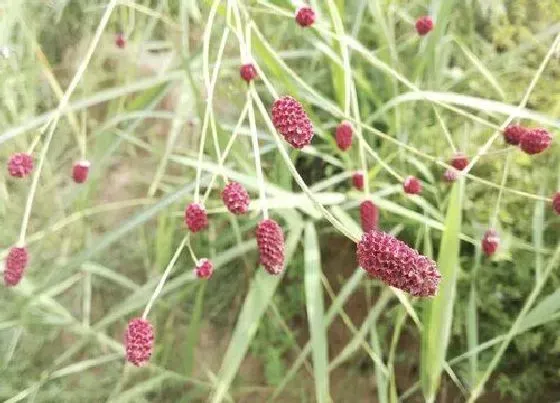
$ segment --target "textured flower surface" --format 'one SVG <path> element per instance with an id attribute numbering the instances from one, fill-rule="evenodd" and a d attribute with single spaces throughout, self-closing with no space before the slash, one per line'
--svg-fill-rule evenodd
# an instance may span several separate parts
<path id="1" fill-rule="evenodd" d="M 28 262 L 28 253 L 26 247 L 12 247 L 9 251 L 5 261 L 4 278 L 5 285 L 10 287 L 15 286 L 20 282 L 23 275 Z"/>
<path id="2" fill-rule="evenodd" d="M 463 153 L 456 153 L 452 158 L 451 162 L 450 164 L 456 169 L 460 171 L 464 170 L 468 165 L 469 164 L 469 160 L 467 156 Z"/>
<path id="3" fill-rule="evenodd" d="M 248 207 L 250 200 L 249 195 L 245 188 L 240 184 L 236 182 L 231 182 L 226 185 L 221 194 L 222 200 L 225 205 L 230 212 L 236 214 L 243 214 L 247 212 Z"/>
<path id="4" fill-rule="evenodd" d="M 131 320 L 128 324 L 125 336 L 126 360 L 139 367 L 147 363 L 152 355 L 154 340 L 155 339 L 153 326 L 146 320 L 141 318 L 136 318 Z"/>
<path id="5" fill-rule="evenodd" d="M 74 182 L 78 183 L 82 183 L 86 182 L 88 177 L 90 166 L 90 162 L 85 160 L 78 162 L 74 164 L 72 172 L 72 175 Z"/>
<path id="6" fill-rule="evenodd" d="M 265 219 L 258 224 L 256 232 L 257 244 L 259 252 L 259 261 L 270 274 L 276 275 L 281 273 L 284 268 L 284 235 L 282 229 L 278 223 L 271 219 Z"/>
<path id="7" fill-rule="evenodd" d="M 560 191 L 554 194 L 556 195 L 553 196 L 552 207 L 556 214 L 560 215 Z"/>
<path id="8" fill-rule="evenodd" d="M 418 18 L 415 24 L 416 30 L 419 35 L 423 36 L 432 31 L 434 25 L 433 22 L 432 18 L 429 16 L 423 16 Z"/>
<path id="9" fill-rule="evenodd" d="M 538 154 L 544 151 L 551 145 L 552 141 L 552 136 L 546 129 L 540 128 L 528 130 L 521 136 L 519 144 L 520 148 L 526 153 L 530 155 Z"/>
<path id="10" fill-rule="evenodd" d="M 512 145 L 518 145 L 522 136 L 529 130 L 523 126 L 517 125 L 509 125 L 503 132 L 503 136 L 506 143 Z"/>
<path id="11" fill-rule="evenodd" d="M 414 296 L 435 296 L 441 276 L 433 260 L 421 255 L 416 251 L 391 235 L 377 230 L 373 230 L 363 234 L 358 244 L 357 253 L 359 264 L 364 269 L 372 276 L 380 279 L 387 284 L 407 292 Z"/>
<path id="12" fill-rule="evenodd" d="M 198 232 L 208 227 L 208 219 L 207 214 L 203 206 L 197 203 L 192 203 L 187 206 L 185 213 L 185 222 L 187 226 L 191 232 Z"/>
<path id="13" fill-rule="evenodd" d="M 126 43 L 127 43 L 125 36 L 123 33 L 118 33 L 115 38 L 115 43 L 118 48 L 123 49 L 126 47 Z"/>
<path id="14" fill-rule="evenodd" d="M 302 7 L 298 9 L 298 10 L 295 17 L 296 21 L 300 26 L 304 27 L 308 27 L 312 25 L 315 21 L 315 14 L 314 10 L 310 7 Z"/>
<path id="15" fill-rule="evenodd" d="M 367 200 L 360 203 L 360 214 L 362 230 L 365 232 L 367 232 L 378 227 L 379 215 L 379 210 L 377 206 L 372 202 Z"/>
<path id="16" fill-rule="evenodd" d="M 240 74 L 241 78 L 247 82 L 249 82 L 253 80 L 257 77 L 257 71 L 255 65 L 251 63 L 246 63 L 248 64 L 243 64 L 240 68 Z"/>
<path id="17" fill-rule="evenodd" d="M 358 172 L 358 173 L 353 174 L 352 179 L 352 183 L 355 188 L 361 191 L 364 189 L 364 176 L 362 173 Z"/>
<path id="18" fill-rule="evenodd" d="M 21 178 L 28 176 L 32 172 L 33 168 L 33 159 L 31 155 L 26 153 L 16 153 L 11 156 L 8 162 L 8 171 L 11 176 Z"/>
<path id="19" fill-rule="evenodd" d="M 457 180 L 458 175 L 457 171 L 454 168 L 450 168 L 446 170 L 443 175 L 444 180 L 449 183 L 454 182 Z"/>
<path id="20" fill-rule="evenodd" d="M 312 124 L 301 104 L 296 100 L 288 95 L 275 100 L 272 109 L 272 120 L 275 127 L 288 143 L 294 147 L 299 149 L 311 143 L 312 138 L 314 134 Z"/>
<path id="21" fill-rule="evenodd" d="M 352 145 L 353 130 L 351 125 L 348 121 L 344 121 L 336 127 L 335 136 L 336 143 L 340 150 L 345 151 Z"/>
<path id="22" fill-rule="evenodd" d="M 496 252 L 499 246 L 500 240 L 498 232 L 494 229 L 490 229 L 485 232 L 481 242 L 482 249 L 486 256 L 490 257 Z"/>
<path id="23" fill-rule="evenodd" d="M 405 180 L 403 184 L 403 188 L 406 194 L 417 194 L 421 193 L 422 189 L 422 185 L 421 183 L 416 177 L 412 176 L 408 176 Z"/>
<path id="24" fill-rule="evenodd" d="M 194 270 L 195 276 L 201 279 L 207 279 L 211 277 L 213 273 L 213 266 L 212 262 L 208 259 L 204 258 L 199 260 L 199 261 L 196 265 Z"/>

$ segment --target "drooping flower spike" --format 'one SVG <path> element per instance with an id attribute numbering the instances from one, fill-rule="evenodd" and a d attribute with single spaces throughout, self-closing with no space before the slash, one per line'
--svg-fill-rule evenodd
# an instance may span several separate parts
<path id="1" fill-rule="evenodd" d="M 434 261 L 422 255 L 391 235 L 377 230 L 373 230 L 363 234 L 357 248 L 358 264 L 373 277 L 378 278 L 390 286 L 398 288 L 414 296 L 435 296 L 441 277 Z"/>
<path id="2" fill-rule="evenodd" d="M 257 244 L 259 252 L 259 260 L 269 274 L 278 275 L 284 270 L 284 235 L 282 229 L 278 223 L 271 219 L 263 219 L 257 226 L 256 234 Z"/>
<path id="3" fill-rule="evenodd" d="M 292 97 L 288 96 L 284 96 L 275 100 L 272 109 L 272 120 L 275 127 L 288 143 L 294 147 L 300 149 L 311 143 L 314 133 L 312 124 L 307 114 L 300 103 Z"/>
<path id="4" fill-rule="evenodd" d="M 147 320 L 140 318 L 136 318 L 131 320 L 128 324 L 125 335 L 125 340 L 126 360 L 138 367 L 145 365 L 149 360 L 153 351 L 153 346 L 155 338 L 153 326 Z"/>

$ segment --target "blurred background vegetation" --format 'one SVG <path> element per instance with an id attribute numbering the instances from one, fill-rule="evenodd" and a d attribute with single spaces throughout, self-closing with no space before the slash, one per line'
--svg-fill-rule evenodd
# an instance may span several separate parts
<path id="1" fill-rule="evenodd" d="M 220 179 L 206 206 L 212 215 L 208 235 L 194 237 L 192 244 L 198 255 L 211 257 L 218 269 L 208 283 L 193 279 L 191 258 L 184 252 L 150 318 L 156 327 L 156 350 L 149 367 L 139 370 L 124 365 L 121 343 L 127 320 L 140 314 L 185 231 L 181 214 L 193 195 L 197 150 L 206 104 L 204 38 L 212 1 L 189 0 L 121 0 L 71 101 L 71 112 L 58 124 L 37 193 L 27 240 L 32 258 L 25 280 L 15 289 L 0 288 L 0 401 L 110 401 L 197 402 L 220 393 L 230 401 L 322 401 L 317 390 L 327 388 L 333 402 L 424 401 L 420 380 L 421 333 L 407 307 L 423 318 L 424 302 L 411 300 L 404 305 L 380 283 L 356 270 L 355 245 L 335 231 L 307 199 L 290 175 L 262 118 L 256 118 L 272 213 L 283 225 L 287 238 L 288 266 L 283 278 L 268 278 L 257 265 L 253 231 L 260 214 L 255 210 L 243 218 L 227 216 L 219 198 Z M 335 33 L 333 3 L 342 19 L 344 31 L 380 61 L 421 88 L 491 124 L 485 125 L 426 100 L 354 49 L 351 64 L 362 122 L 401 142 L 396 144 L 364 130 L 364 138 L 382 160 L 403 176 L 414 174 L 423 180 L 426 191 L 421 199 L 408 199 L 401 191 L 401 184 L 374 159 L 368 160 L 372 197 L 381 209 L 380 227 L 437 258 L 443 231 L 425 222 L 444 223 L 451 187 L 441 182 L 443 168 L 398 144 L 404 144 L 446 163 L 453 151 L 443 132 L 447 130 L 457 148 L 472 157 L 518 105 L 560 30 L 560 2 L 553 0 L 377 1 L 371 0 L 312 1 L 321 29 Z M 547 264 L 555 266 L 536 302 L 533 325 L 516 335 L 492 374 L 479 401 L 560 401 L 560 308 L 559 277 L 554 252 L 560 242 L 560 219 L 552 213 L 548 199 L 560 186 L 560 157 L 558 141 L 544 154 L 533 158 L 505 146 L 500 137 L 473 168 L 472 174 L 496 185 L 467 179 L 464 184 L 462 233 L 450 340 L 446 355 L 456 380 L 444 373 L 436 401 L 464 401 L 496 353 L 496 344 L 486 348 L 485 342 L 507 334 Z M 359 193 L 351 189 L 348 176 L 360 167 L 356 143 L 348 155 L 338 152 L 332 134 L 339 121 L 303 84 L 342 107 L 344 71 L 336 61 L 340 44 L 320 30 L 295 28 L 291 2 L 281 0 L 241 1 L 244 19 L 251 17 L 262 36 L 252 34 L 252 56 L 280 94 L 289 94 L 303 101 L 318 131 L 312 148 L 289 154 L 305 181 L 349 228 L 357 228 Z M 29 147 L 72 79 L 104 12 L 105 1 L 47 0 L 0 3 L 0 44 L 10 51 L 0 61 L 0 160 Z M 224 149 L 243 108 L 247 86 L 239 77 L 239 46 L 232 32 L 225 47 L 212 103 L 219 148 Z M 558 48 L 539 79 L 527 103 L 525 125 L 545 125 L 557 133 L 560 126 L 560 69 Z M 0 182 L 1 258 L 17 238 L 29 182 L 12 180 L 2 171 Z M 226 162 L 229 177 L 245 184 L 255 200 L 258 196 L 247 120 Z M 492 259 L 481 257 L 479 240 L 492 219 L 508 154 L 512 160 L 497 216 L 503 245 Z M 71 183 L 71 163 L 80 156 L 77 138 L 87 134 L 87 157 L 92 163 L 92 178 L 84 187 Z M 229 13 L 224 0 L 209 30 L 210 69 L 214 67 Z M 306 253 L 321 255 L 322 291 L 310 296 L 306 286 Z M 436 31 L 420 39 L 412 28 L 417 15 L 435 15 Z M 306 343 L 323 342 L 331 385 L 318 383 L 319 351 Z M 209 134 L 202 183 L 220 170 Z M 311 324 L 328 325 L 325 339 L 310 333 Z M 255 85 L 265 105 L 273 101 L 260 80 Z M 128 41 L 124 50 L 115 46 L 115 36 L 123 31 Z M 386 379 L 373 357 L 379 357 L 390 372 Z M 453 363 L 453 358 L 478 348 L 478 352 Z M 321 317 L 310 317 L 312 307 Z"/>

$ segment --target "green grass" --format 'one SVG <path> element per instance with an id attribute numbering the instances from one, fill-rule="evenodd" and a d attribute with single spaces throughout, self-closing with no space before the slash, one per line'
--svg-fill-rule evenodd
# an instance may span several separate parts
<path id="1" fill-rule="evenodd" d="M 560 219 L 551 212 L 550 199 L 560 184 L 558 67 L 560 6 L 554 0 L 446 1 L 309 1 L 317 12 L 317 24 L 304 30 L 294 23 L 295 6 L 287 0 L 227 1 L 73 1 L 55 0 L 48 2 L 10 2 L 0 5 L 0 46 L 6 45 L 10 56 L 0 58 L 0 161 L 4 164 L 13 152 L 31 151 L 35 158 L 34 176 L 20 181 L 0 174 L 0 259 L 19 241 L 27 244 L 32 259 L 18 287 L 0 287 L 0 401 L 164 402 L 241 401 L 474 401 L 499 395 L 505 401 L 554 400 L 558 366 Z M 356 266 L 355 243 L 361 235 L 357 205 L 370 198 L 381 210 L 380 227 L 436 260 L 443 277 L 437 297 L 420 300 L 385 285 Z M 300 151 L 289 148 L 271 123 L 270 110 L 274 98 L 288 94 L 302 101 L 316 131 L 312 145 Z M 285 233 L 286 271 L 273 277 L 258 265 L 254 228 L 264 215 L 279 221 Z M 125 364 L 122 337 L 127 321 L 144 313 L 156 328 L 156 346 L 150 363 L 142 369 Z M 555 137 L 552 148 L 532 158 L 501 142 L 499 130 L 512 121 L 549 128 Z M 251 192 L 249 214 L 233 218 L 223 206 L 219 193 L 227 180 L 239 181 Z M 201 200 L 210 214 L 208 231 L 187 237 L 182 215 L 186 203 Z M 459 149 L 473 161 L 460 181 L 450 186 L 440 181 L 451 155 Z M 347 153 L 339 152 L 333 138 L 334 129 L 344 118 L 354 125 L 354 144 Z M 481 235 L 491 226 L 499 229 L 502 243 L 495 257 L 485 257 L 479 247 Z M 83 157 L 93 162 L 90 180 L 82 186 L 70 182 L 71 163 Z M 193 277 L 193 258 L 210 257 L 216 269 L 212 278 L 204 282 Z M 413 29 L 417 15 L 433 14 L 436 30 L 420 39 Z M 401 181 L 410 174 L 422 179 L 424 190 L 420 196 L 404 196 Z M 238 78 L 240 63 L 256 63 L 260 78 L 249 85 Z M 357 170 L 369 173 L 364 193 L 351 188 L 350 176 Z M 122 51 L 113 42 L 118 31 L 128 38 Z"/>

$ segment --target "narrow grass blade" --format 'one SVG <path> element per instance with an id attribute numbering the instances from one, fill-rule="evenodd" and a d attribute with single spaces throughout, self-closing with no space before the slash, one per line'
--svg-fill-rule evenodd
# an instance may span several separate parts
<path id="1" fill-rule="evenodd" d="M 305 226 L 304 247 L 305 245 L 304 266 L 305 270 L 304 275 L 307 317 L 310 331 L 312 348 L 313 370 L 315 386 L 316 400 L 319 403 L 330 402 L 328 360 L 328 350 L 324 309 L 323 302 L 323 292 L 321 280 L 321 266 L 319 245 L 316 232 L 313 223 L 309 222 Z"/>
<path id="2" fill-rule="evenodd" d="M 422 335 L 421 372 L 422 389 L 427 402 L 434 402 L 438 388 L 445 359 L 452 321 L 456 282 L 459 262 L 460 238 L 459 238 L 462 216 L 462 196 L 464 179 L 453 185 L 449 201 L 438 261 L 438 265 L 442 278 L 437 295 L 431 300 L 425 301 L 424 331 Z"/>
<path id="3" fill-rule="evenodd" d="M 192 372 L 194 361 L 194 351 L 198 343 L 204 296 L 206 286 L 207 282 L 203 281 L 199 287 L 192 316 L 187 333 L 184 358 L 184 373 L 186 376 L 190 376 Z"/>
<path id="4" fill-rule="evenodd" d="M 242 308 L 221 366 L 218 377 L 216 390 L 210 401 L 214 403 L 218 403 L 223 400 L 237 372 L 255 334 L 260 320 L 272 298 L 277 287 L 282 277 L 269 275 L 265 270 L 259 268 L 255 276 Z M 298 228 L 293 226 L 286 242 L 286 261 L 289 261 L 295 250 L 303 229 L 302 226 Z"/>

